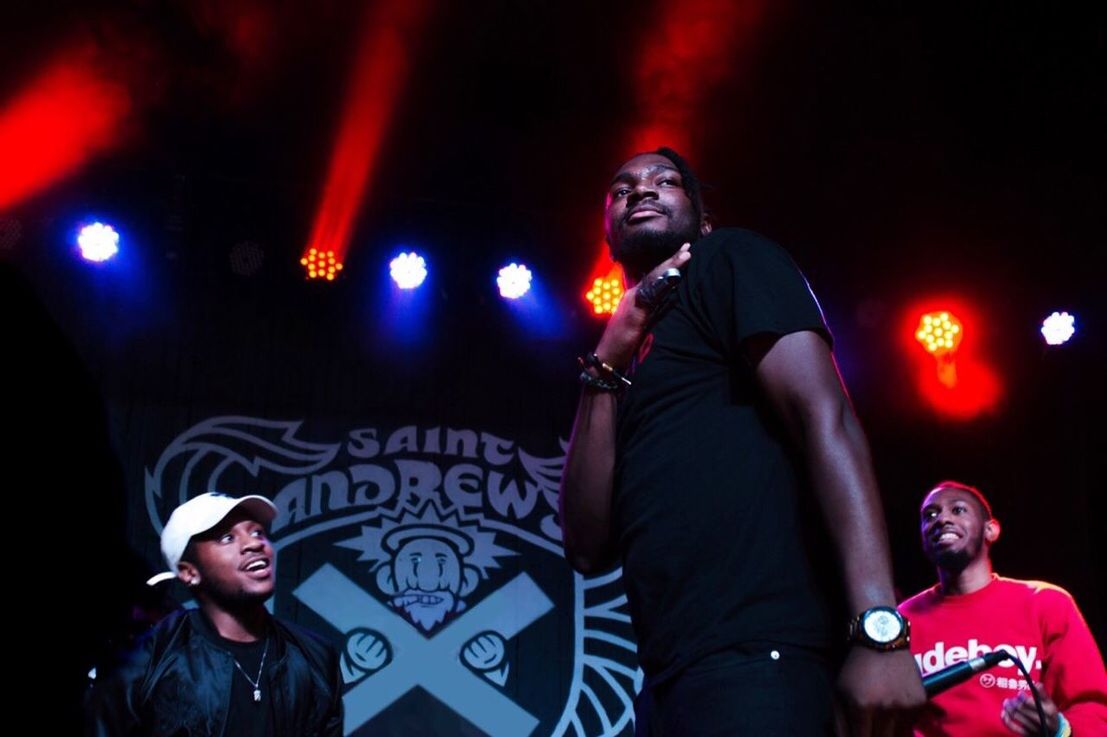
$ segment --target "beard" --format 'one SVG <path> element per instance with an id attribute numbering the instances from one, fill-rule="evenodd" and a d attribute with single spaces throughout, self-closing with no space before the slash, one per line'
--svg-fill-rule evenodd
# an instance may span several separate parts
<path id="1" fill-rule="evenodd" d="M 930 548 L 927 556 L 935 566 L 943 570 L 956 573 L 962 571 L 974 560 L 978 557 L 984 545 L 983 531 L 977 537 L 967 541 L 959 550 L 937 549 Z"/>
<path id="2" fill-rule="evenodd" d="M 693 222 L 684 227 L 664 230 L 654 230 L 643 228 L 625 234 L 616 247 L 612 245 L 612 257 L 632 276 L 637 279 L 644 275 L 663 261 L 672 256 L 684 243 L 696 241 L 700 234 L 698 225 Z"/>
<path id="3" fill-rule="evenodd" d="M 959 572 L 965 569 L 972 560 L 972 556 L 965 550 L 959 551 L 944 551 L 932 554 L 930 557 L 933 564 L 944 571 Z"/>
<path id="4" fill-rule="evenodd" d="M 212 586 L 209 580 L 202 593 L 220 608 L 228 612 L 242 613 L 249 612 L 262 605 L 274 595 L 273 587 L 259 591 L 248 590 L 240 587 L 225 586 L 217 584 Z"/>

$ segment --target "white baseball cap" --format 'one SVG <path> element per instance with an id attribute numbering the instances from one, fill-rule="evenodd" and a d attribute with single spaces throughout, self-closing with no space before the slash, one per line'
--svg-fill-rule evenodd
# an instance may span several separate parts
<path id="1" fill-rule="evenodd" d="M 277 514 L 277 509 L 269 499 L 258 495 L 235 497 L 219 492 L 208 492 L 195 497 L 177 507 L 170 516 L 161 534 L 160 546 L 169 570 L 151 577 L 147 582 L 150 586 L 177 576 L 177 567 L 190 541 L 195 535 L 208 531 L 219 523 L 234 510 L 241 506 L 256 520 L 266 525 L 270 524 Z"/>

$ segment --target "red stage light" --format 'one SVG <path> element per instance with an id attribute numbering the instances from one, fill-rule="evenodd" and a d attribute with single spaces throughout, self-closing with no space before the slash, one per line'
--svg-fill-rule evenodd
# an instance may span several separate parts
<path id="1" fill-rule="evenodd" d="M 903 346 L 914 362 L 917 390 L 921 398 L 939 415 L 956 420 L 969 420 L 995 408 L 1004 392 L 999 377 L 982 356 L 980 334 L 986 322 L 968 301 L 952 296 L 943 296 L 914 304 L 908 309 L 903 322 Z"/>
<path id="2" fill-rule="evenodd" d="M 959 319 L 947 311 L 943 311 L 924 314 L 920 319 L 916 334 L 916 340 L 930 353 L 937 357 L 955 353 L 960 344 L 963 337 L 963 327 Z"/>

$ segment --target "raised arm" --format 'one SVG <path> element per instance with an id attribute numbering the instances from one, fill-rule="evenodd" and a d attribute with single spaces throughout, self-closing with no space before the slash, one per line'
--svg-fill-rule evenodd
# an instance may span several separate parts
<path id="1" fill-rule="evenodd" d="M 612 566 L 617 554 L 611 534 L 611 511 L 615 457 L 616 396 L 610 392 L 584 387 L 582 392 L 572 430 L 560 489 L 559 500 L 563 544 L 567 559 L 576 571 L 590 573 Z M 646 333 L 649 313 L 635 302 L 637 287 L 632 287 L 625 294 L 607 325 L 595 352 L 601 360 L 620 370 L 626 370 Z M 679 268 L 689 261 L 690 252 L 687 244 L 648 274 L 641 283 L 648 283 L 669 268 Z"/>
<path id="2" fill-rule="evenodd" d="M 610 519 L 615 451 L 615 428 L 616 400 L 613 394 L 585 387 L 582 391 L 569 443 L 559 498 L 563 543 L 567 560 L 574 569 L 582 573 L 591 573 L 610 566 L 615 558 L 610 532 Z"/>

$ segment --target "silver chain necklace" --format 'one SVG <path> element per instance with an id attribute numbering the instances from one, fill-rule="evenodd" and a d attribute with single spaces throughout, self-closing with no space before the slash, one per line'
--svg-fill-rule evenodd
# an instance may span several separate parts
<path id="1" fill-rule="evenodd" d="M 235 665 L 242 674 L 253 687 L 253 700 L 260 703 L 261 695 L 260 683 L 262 675 L 269 644 L 269 639 L 267 636 L 257 676 L 254 680 L 249 676 L 239 663 L 236 658 L 231 657 Z"/>

